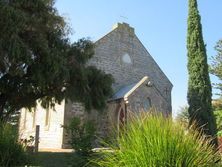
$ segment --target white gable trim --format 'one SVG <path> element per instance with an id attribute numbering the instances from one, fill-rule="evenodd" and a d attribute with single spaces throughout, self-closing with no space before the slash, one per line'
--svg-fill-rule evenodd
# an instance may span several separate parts
<path id="1" fill-rule="evenodd" d="M 131 89 L 124 95 L 124 101 L 127 101 L 129 96 L 139 87 L 147 80 L 148 80 L 148 77 L 146 76 L 144 77 Z"/>

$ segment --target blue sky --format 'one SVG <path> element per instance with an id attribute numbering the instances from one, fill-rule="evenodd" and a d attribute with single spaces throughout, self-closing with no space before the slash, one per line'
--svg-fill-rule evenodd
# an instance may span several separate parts
<path id="1" fill-rule="evenodd" d="M 73 33 L 70 37 L 73 42 L 80 38 L 85 37 L 90 37 L 94 42 L 110 31 L 113 25 L 118 22 L 126 22 L 135 28 L 135 32 L 141 41 L 158 64 L 174 85 L 172 93 L 172 100 L 173 112 L 176 113 L 180 107 L 186 105 L 187 84 L 188 74 L 187 76 L 186 37 L 187 24 L 188 6 L 188 0 L 168 0 L 166 1 L 154 0 L 87 0 L 57 0 L 55 5 L 61 15 L 65 17 L 71 28 Z M 222 4 L 222 0 L 199 0 L 199 10 L 201 15 L 204 40 L 207 47 L 208 58 L 216 54 L 214 47 L 217 41 L 222 38 L 222 11 L 221 13 Z M 211 82 L 217 82 L 216 77 L 211 76 Z"/>

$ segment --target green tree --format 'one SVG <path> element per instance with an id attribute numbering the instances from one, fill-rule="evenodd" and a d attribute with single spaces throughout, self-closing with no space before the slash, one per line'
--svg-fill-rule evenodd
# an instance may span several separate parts
<path id="1" fill-rule="evenodd" d="M 105 108 L 106 100 L 112 92 L 111 86 L 113 81 L 111 75 L 108 75 L 92 66 L 86 66 L 86 61 L 94 55 L 92 42 L 86 39 L 82 39 L 75 43 L 71 43 L 68 38 L 70 30 L 62 17 L 58 13 L 54 5 L 54 0 L 21 0 L 17 1 L 13 0 L 0 0 L 0 120 L 5 119 L 23 107 L 32 107 L 36 105 L 37 99 L 40 99 L 42 106 L 47 107 L 56 103 L 60 103 L 64 99 L 69 99 L 72 101 L 78 101 L 83 102 L 88 110 L 92 108 L 101 109 Z"/>
<path id="2" fill-rule="evenodd" d="M 212 105 L 214 113 L 216 119 L 217 127 L 217 136 L 222 137 L 222 99 L 217 99 L 212 101 Z"/>
<path id="3" fill-rule="evenodd" d="M 222 40 L 220 40 L 217 42 L 217 46 L 216 44 L 215 48 L 217 52 L 217 55 L 213 57 L 212 56 L 212 60 L 213 60 L 211 65 L 210 72 L 214 75 L 218 77 L 221 82 L 221 83 L 217 83 L 216 86 L 216 88 L 220 90 L 220 96 L 222 97 Z"/>
<path id="4" fill-rule="evenodd" d="M 189 0 L 189 4 L 188 27 L 187 41 L 188 59 L 188 72 L 189 76 L 188 87 L 188 92 L 187 97 L 189 106 L 188 110 L 189 114 L 189 122 L 191 125 L 194 121 L 197 126 L 201 128 L 203 132 L 206 136 L 210 136 L 215 138 L 212 143 L 217 145 L 217 141 L 215 137 L 216 135 L 216 124 L 212 109 L 211 103 L 212 99 L 211 100 L 212 93 L 210 80 L 208 70 L 206 50 L 203 38 L 202 31 L 201 19 L 199 14 L 197 2 L 196 0 Z"/>

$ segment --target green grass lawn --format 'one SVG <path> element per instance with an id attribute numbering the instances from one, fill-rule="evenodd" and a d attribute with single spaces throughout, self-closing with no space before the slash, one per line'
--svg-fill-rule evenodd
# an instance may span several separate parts
<path id="1" fill-rule="evenodd" d="M 69 153 L 51 152 L 40 152 L 36 154 L 31 154 L 30 153 L 29 158 L 30 164 L 29 162 L 28 166 L 49 167 L 83 167 L 85 163 L 86 162 L 84 158 L 74 153 Z M 96 164 L 92 165 L 91 163 L 91 165 L 87 165 L 85 166 L 92 167 L 96 167 Z M 98 157 L 98 154 L 94 154 L 94 157 Z M 219 163 L 218 166 L 220 166 Z"/>
<path id="2" fill-rule="evenodd" d="M 28 156 L 29 158 L 30 163 L 28 164 L 31 166 L 51 167 L 66 167 L 70 166 L 70 165 L 72 161 L 73 157 L 78 156 L 74 154 L 76 153 L 68 153 L 50 152 L 40 152 L 36 154 L 31 154 Z"/>
<path id="3" fill-rule="evenodd" d="M 99 153 L 95 153 L 91 154 L 88 156 L 81 156 L 77 154 L 74 152 L 69 153 L 53 152 L 40 152 L 36 154 L 33 153 L 28 155 L 28 162 L 27 166 L 49 167 L 81 167 L 85 166 L 89 167 L 93 167 L 98 166 L 96 164 L 92 165 L 93 164 L 88 164 L 89 160 L 98 158 L 100 154 Z"/>

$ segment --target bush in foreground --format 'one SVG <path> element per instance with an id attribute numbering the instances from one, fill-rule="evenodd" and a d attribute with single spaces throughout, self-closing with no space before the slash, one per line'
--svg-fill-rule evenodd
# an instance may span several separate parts
<path id="1" fill-rule="evenodd" d="M 68 125 L 65 125 L 63 126 L 67 133 L 70 137 L 70 139 L 69 143 L 76 153 L 83 155 L 87 155 L 90 154 L 93 147 L 92 148 L 92 143 L 95 138 L 95 132 L 96 130 L 93 121 L 81 121 L 81 119 L 77 117 L 73 117 Z"/>
<path id="2" fill-rule="evenodd" d="M 128 124 L 126 132 L 122 133 L 118 140 L 118 147 L 114 146 L 116 145 L 111 146 L 114 151 L 108 153 L 104 153 L 103 158 L 94 162 L 98 165 L 105 167 L 148 167 L 146 166 L 153 167 L 159 166 L 162 167 L 182 167 L 184 166 L 189 167 L 216 166 L 215 162 L 219 159 L 218 153 L 214 151 L 214 147 L 210 145 L 210 141 L 200 135 L 197 131 L 191 130 L 187 131 L 183 129 L 183 126 L 176 122 L 174 122 L 170 119 L 164 118 L 163 116 L 151 115 L 143 113 L 143 114 L 132 117 Z"/>
<path id="3" fill-rule="evenodd" d="M 66 130 L 67 134 L 70 138 L 69 144 L 71 145 L 71 146 L 75 151 L 72 158 L 71 157 L 71 161 L 70 165 L 74 167 L 79 167 L 88 166 L 89 160 L 92 156 L 93 158 L 93 153 L 92 151 L 93 145 L 92 145 L 95 138 L 96 127 L 93 121 L 86 120 L 82 120 L 78 117 L 73 117 L 68 124 L 63 126 L 64 129 Z"/>
<path id="4" fill-rule="evenodd" d="M 17 142 L 17 134 L 15 128 L 10 124 L 6 124 L 0 123 L 0 166 L 8 167 L 9 166 L 17 166 L 25 164 L 26 160 L 26 157 L 23 146 Z"/>

